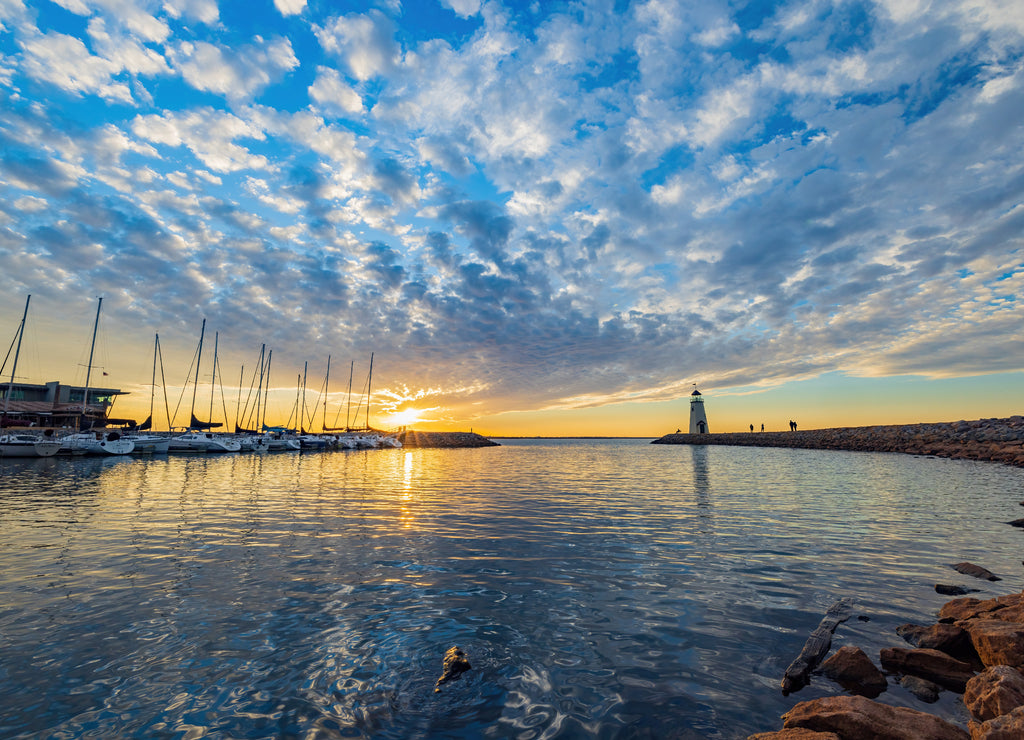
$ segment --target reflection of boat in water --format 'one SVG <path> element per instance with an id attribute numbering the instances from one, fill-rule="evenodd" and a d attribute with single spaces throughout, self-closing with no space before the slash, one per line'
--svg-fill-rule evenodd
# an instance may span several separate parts
<path id="1" fill-rule="evenodd" d="M 10 433 L 0 436 L 0 457 L 51 457 L 57 454 L 61 447 L 61 442 L 53 438 L 48 438 L 26 433 Z"/>
<path id="2" fill-rule="evenodd" d="M 76 455 L 123 455 L 131 453 L 134 449 L 134 441 L 124 438 L 118 432 L 97 432 L 79 432 L 62 437 L 60 441 L 60 453 Z"/>
<path id="3" fill-rule="evenodd" d="M 189 432 L 170 439 L 169 452 L 208 452 L 219 453 L 240 452 L 241 446 L 238 441 L 219 434 L 208 432 Z"/>

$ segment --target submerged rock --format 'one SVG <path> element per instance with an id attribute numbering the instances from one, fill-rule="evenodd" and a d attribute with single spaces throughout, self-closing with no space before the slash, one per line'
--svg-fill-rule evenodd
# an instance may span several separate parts
<path id="1" fill-rule="evenodd" d="M 443 662 L 443 672 L 441 676 L 437 681 L 435 685 L 435 693 L 440 692 L 440 686 L 448 681 L 456 679 L 463 673 L 472 668 L 464 651 L 457 646 L 453 646 L 446 651 Z"/>
<path id="2" fill-rule="evenodd" d="M 987 569 L 969 562 L 962 562 L 951 566 L 955 570 L 963 574 L 991 581 L 998 581 L 1002 579 L 995 575 Z"/>
<path id="3" fill-rule="evenodd" d="M 938 594 L 945 595 L 958 596 L 965 595 L 969 593 L 974 593 L 980 590 L 956 585 L 939 584 L 935 584 L 934 589 Z"/>
<path id="4" fill-rule="evenodd" d="M 915 676 L 905 675 L 900 680 L 900 684 L 917 698 L 926 703 L 934 703 L 938 701 L 942 687 L 928 680 Z"/>

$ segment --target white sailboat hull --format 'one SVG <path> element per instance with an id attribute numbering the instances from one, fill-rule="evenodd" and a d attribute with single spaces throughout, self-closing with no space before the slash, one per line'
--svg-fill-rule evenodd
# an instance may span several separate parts
<path id="1" fill-rule="evenodd" d="M 226 438 L 206 432 L 204 433 L 190 433 L 171 438 L 168 451 L 175 452 L 196 452 L 221 453 L 240 452 L 241 446 L 237 440 Z"/>
<path id="2" fill-rule="evenodd" d="M 44 457 L 51 457 L 57 454 L 61 447 L 60 441 L 53 439 L 48 439 L 34 435 L 26 434 L 5 434 L 0 437 L 0 457 L 17 457 L 21 458 Z"/>
<path id="3" fill-rule="evenodd" d="M 60 444 L 60 452 L 64 454 L 81 455 L 125 455 L 134 451 L 134 442 L 115 433 L 104 434 L 100 433 L 82 432 L 68 435 L 62 438 Z"/>

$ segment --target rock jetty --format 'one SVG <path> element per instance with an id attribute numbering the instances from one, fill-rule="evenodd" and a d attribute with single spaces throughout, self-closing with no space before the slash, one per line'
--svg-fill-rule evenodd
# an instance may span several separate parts
<path id="1" fill-rule="evenodd" d="M 495 442 L 480 435 L 470 432 L 424 432 L 412 430 L 408 430 L 397 435 L 397 439 L 406 447 L 415 448 L 470 448 L 500 446 Z"/>
<path id="2" fill-rule="evenodd" d="M 750 735 L 747 740 L 860 740 L 865 737 L 898 740 L 1005 740 L 1024 738 L 1024 592 L 983 600 L 965 597 L 948 602 L 939 610 L 937 622 L 931 625 L 902 625 L 896 632 L 911 646 L 882 648 L 879 656 L 880 670 L 857 648 L 843 647 L 822 666 L 822 672 L 845 688 L 850 695 L 829 696 L 802 702 L 783 715 L 783 730 Z M 960 694 L 970 717 L 967 730 L 916 708 L 891 706 L 873 699 L 886 690 L 886 674 L 911 692 L 923 703 L 933 703 L 942 689 Z"/>
<path id="3" fill-rule="evenodd" d="M 997 462 L 1024 468 L 1024 415 L 1005 418 L 921 424 L 834 428 L 785 432 L 749 432 L 718 434 L 669 434 L 655 440 L 651 444 L 698 444 L 798 448 L 855 451 L 892 452 L 950 458 Z"/>

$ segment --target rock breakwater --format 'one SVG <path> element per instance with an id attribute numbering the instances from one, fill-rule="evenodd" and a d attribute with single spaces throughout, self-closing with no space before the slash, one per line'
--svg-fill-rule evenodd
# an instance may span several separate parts
<path id="1" fill-rule="evenodd" d="M 470 448 L 499 446 L 497 443 L 478 434 L 470 432 L 424 432 L 412 430 L 408 430 L 397 435 L 398 440 L 402 442 L 403 447 L 418 448 Z"/>
<path id="2" fill-rule="evenodd" d="M 678 433 L 665 435 L 651 444 L 700 444 L 823 449 L 854 451 L 892 452 L 950 458 L 997 462 L 1024 468 L 1024 415 L 1000 419 L 860 427 L 846 427 L 786 432 L 751 432 L 695 435 Z"/>

